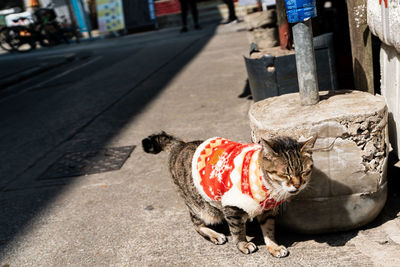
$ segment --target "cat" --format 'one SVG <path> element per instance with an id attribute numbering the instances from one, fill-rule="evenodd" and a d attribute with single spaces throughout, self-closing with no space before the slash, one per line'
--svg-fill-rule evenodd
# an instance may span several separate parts
<path id="1" fill-rule="evenodd" d="M 257 250 L 256 244 L 246 240 L 246 221 L 256 217 L 260 225 L 268 251 L 275 257 L 284 257 L 288 255 L 288 250 L 283 246 L 277 244 L 274 238 L 275 224 L 274 218 L 278 211 L 278 206 L 287 199 L 304 189 L 309 181 L 313 166 L 312 151 L 316 138 L 315 136 L 304 142 L 298 142 L 288 137 L 280 137 L 269 140 L 261 140 L 261 144 L 244 144 L 233 142 L 227 139 L 217 137 L 202 141 L 185 142 L 164 132 L 153 134 L 142 140 L 142 146 L 145 152 L 157 154 L 163 151 L 169 152 L 169 168 L 172 178 L 185 202 L 196 231 L 205 238 L 218 245 L 224 244 L 227 240 L 225 235 L 217 232 L 206 226 L 217 224 L 226 221 L 236 246 L 242 253 L 249 254 Z"/>

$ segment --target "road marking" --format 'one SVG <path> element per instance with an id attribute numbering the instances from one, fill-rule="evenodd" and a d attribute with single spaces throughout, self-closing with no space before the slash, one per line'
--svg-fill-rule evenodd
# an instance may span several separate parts
<path id="1" fill-rule="evenodd" d="M 56 58 L 60 58 L 60 55 L 58 54 L 48 54 L 50 55 L 39 56 L 38 54 L 37 59 L 47 59 Z M 63 54 L 62 57 L 65 58 L 77 57 L 77 53 L 70 52 L 70 53 Z"/>

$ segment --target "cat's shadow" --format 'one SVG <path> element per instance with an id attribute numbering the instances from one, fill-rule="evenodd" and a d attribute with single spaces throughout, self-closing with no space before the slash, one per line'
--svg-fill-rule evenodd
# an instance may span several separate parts
<path id="1" fill-rule="evenodd" d="M 276 232 L 276 238 L 279 244 L 283 245 L 287 247 L 291 247 L 295 246 L 298 242 L 306 242 L 312 240 L 319 243 L 325 243 L 333 247 L 344 246 L 352 239 L 357 235 L 359 230 L 353 230 L 349 231 L 339 232 L 320 234 L 305 234 L 295 233 L 285 229 L 278 228 Z"/>
<path id="2" fill-rule="evenodd" d="M 256 219 L 252 220 L 254 221 L 248 221 L 246 224 L 246 233 L 248 240 L 249 241 L 253 242 L 256 246 L 265 245 L 261 229 Z M 212 229 L 220 233 L 222 233 L 226 236 L 230 237 L 231 235 L 228 224 L 225 222 L 217 225 L 209 226 Z"/>
<path id="3" fill-rule="evenodd" d="M 346 243 L 356 236 L 359 230 L 355 230 L 343 232 L 330 233 L 326 234 L 301 234 L 292 232 L 281 228 L 277 225 L 275 237 L 279 245 L 283 245 L 287 247 L 293 247 L 298 243 L 313 240 L 319 243 L 325 243 L 333 247 L 346 245 Z M 259 224 L 256 219 L 255 220 L 247 222 L 246 227 L 246 233 L 248 241 L 254 242 L 253 243 L 258 246 L 262 246 L 265 245 L 262 232 Z M 216 231 L 223 234 L 228 237 L 232 237 L 231 236 L 227 222 L 209 227 Z"/>

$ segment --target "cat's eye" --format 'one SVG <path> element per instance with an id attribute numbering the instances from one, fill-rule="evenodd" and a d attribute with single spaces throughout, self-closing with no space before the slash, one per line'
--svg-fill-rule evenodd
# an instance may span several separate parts
<path id="1" fill-rule="evenodd" d="M 292 176 L 287 172 L 281 172 L 279 171 L 277 172 L 280 177 L 286 179 L 288 179 Z"/>
<path id="2" fill-rule="evenodd" d="M 291 180 L 291 175 L 289 174 L 283 173 L 281 173 L 278 175 L 279 177 L 282 181 Z"/>
<path id="3" fill-rule="evenodd" d="M 311 173 L 311 169 L 307 169 L 309 170 L 302 171 L 301 174 L 301 175 L 306 176 L 307 176 Z"/>

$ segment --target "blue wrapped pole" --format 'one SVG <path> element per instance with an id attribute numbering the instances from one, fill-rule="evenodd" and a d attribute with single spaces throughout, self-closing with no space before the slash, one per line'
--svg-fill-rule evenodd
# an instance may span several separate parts
<path id="1" fill-rule="evenodd" d="M 305 21 L 317 16 L 316 4 L 316 0 L 285 0 L 286 10 L 289 23 L 295 23 Z"/>
<path id="2" fill-rule="evenodd" d="M 302 105 L 313 105 L 319 102 L 318 83 L 316 69 L 312 29 L 311 22 L 311 18 L 316 16 L 315 0 L 285 0 L 286 9 L 289 23 L 295 23 L 292 28 L 296 55 L 296 63 L 298 78 L 300 101 Z"/>

